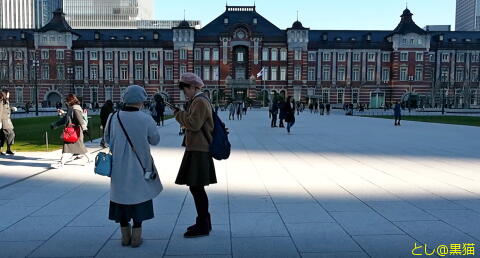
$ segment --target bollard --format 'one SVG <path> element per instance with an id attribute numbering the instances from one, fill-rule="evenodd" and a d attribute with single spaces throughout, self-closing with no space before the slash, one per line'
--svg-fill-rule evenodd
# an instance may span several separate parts
<path id="1" fill-rule="evenodd" d="M 48 132 L 45 132 L 46 145 L 47 151 L 48 153 L 49 149 L 48 136 Z"/>

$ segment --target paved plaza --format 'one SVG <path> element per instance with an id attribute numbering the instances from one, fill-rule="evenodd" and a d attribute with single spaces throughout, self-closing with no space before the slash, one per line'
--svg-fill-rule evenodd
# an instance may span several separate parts
<path id="1" fill-rule="evenodd" d="M 241 121 L 226 121 L 231 133 L 232 154 L 229 160 L 215 163 L 219 183 L 208 187 L 213 228 L 210 236 L 196 239 L 183 239 L 183 233 L 187 226 L 193 223 L 196 214 L 192 199 L 186 187 L 173 184 L 183 153 L 178 125 L 172 120 L 167 121 L 166 126 L 159 128 L 162 142 L 153 148 L 153 153 L 165 190 L 154 200 L 155 218 L 144 223 L 144 245 L 136 249 L 121 247 L 119 226 L 108 220 L 109 179 L 94 175 L 92 166 L 81 166 L 82 159 L 59 170 L 47 170 L 49 164 L 56 161 L 61 153 L 19 153 L 13 158 L 0 158 L 0 257 L 284 257 L 410 257 L 415 242 L 419 245 L 427 245 L 428 252 L 441 245 L 472 243 L 478 247 L 480 238 L 480 146 L 478 127 L 423 123 L 403 121 L 401 127 L 394 127 L 392 120 L 342 116 L 338 114 L 323 117 L 305 112 L 298 117 L 292 134 L 288 136 L 285 129 L 269 127 L 268 114 L 264 111 L 252 111 Z M 95 144 L 89 149 L 93 152 L 98 150 Z"/>

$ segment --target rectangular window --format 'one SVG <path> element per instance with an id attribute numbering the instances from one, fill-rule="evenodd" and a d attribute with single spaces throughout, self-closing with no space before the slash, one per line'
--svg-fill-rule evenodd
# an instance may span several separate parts
<path id="1" fill-rule="evenodd" d="M 338 60 L 339 62 L 343 62 L 346 61 L 346 54 L 344 53 L 338 53 Z"/>
<path id="2" fill-rule="evenodd" d="M 15 91 L 15 99 L 16 103 L 22 103 L 24 102 L 23 97 L 23 88 L 16 88 Z"/>
<path id="3" fill-rule="evenodd" d="M 0 80 L 7 80 L 8 78 L 8 66 L 4 65 L 3 65 L 1 66 L 0 67 Z"/>
<path id="4" fill-rule="evenodd" d="M 309 67 L 308 70 L 308 81 L 315 81 L 315 67 Z"/>
<path id="5" fill-rule="evenodd" d="M 443 82 L 447 82 L 449 79 L 449 69 L 447 67 L 443 67 L 441 73 L 441 81 Z"/>
<path id="6" fill-rule="evenodd" d="M 64 51 L 62 50 L 57 50 L 56 53 L 56 59 L 59 60 L 63 60 L 64 58 Z"/>
<path id="7" fill-rule="evenodd" d="M 479 72 L 478 67 L 474 67 L 473 69 L 472 67 L 471 74 L 471 81 L 474 82 L 478 82 L 479 80 Z"/>
<path id="8" fill-rule="evenodd" d="M 173 67 L 169 66 L 165 68 L 165 79 L 168 80 L 173 80 Z"/>
<path id="9" fill-rule="evenodd" d="M 93 65 L 91 66 L 90 67 L 90 80 L 97 80 L 98 78 L 98 66 L 94 65 Z"/>
<path id="10" fill-rule="evenodd" d="M 244 62 L 244 52 L 237 52 L 237 62 Z"/>
<path id="11" fill-rule="evenodd" d="M 400 70 L 400 81 L 407 81 L 408 77 L 407 79 L 408 73 L 407 75 L 408 71 L 408 68 L 406 67 L 401 67 Z"/>
<path id="12" fill-rule="evenodd" d="M 388 68 L 382 68 L 382 81 L 385 82 L 390 80 L 390 69 Z"/>
<path id="13" fill-rule="evenodd" d="M 47 80 L 51 77 L 50 76 L 49 65 L 43 65 L 42 68 L 42 79 Z"/>
<path id="14" fill-rule="evenodd" d="M 210 49 L 208 48 L 204 48 L 204 54 L 203 56 L 205 61 L 210 61 Z"/>
<path id="15" fill-rule="evenodd" d="M 98 52 L 96 51 L 90 51 L 90 60 L 98 60 Z"/>
<path id="16" fill-rule="evenodd" d="M 315 61 L 316 59 L 316 52 L 310 51 L 308 54 L 308 61 Z"/>
<path id="17" fill-rule="evenodd" d="M 477 90 L 471 90 L 470 95 L 470 105 L 477 105 L 477 99 L 476 94 L 477 96 Z"/>
<path id="18" fill-rule="evenodd" d="M 465 60 L 465 54 L 463 53 L 457 53 L 456 60 L 456 62 L 464 62 Z"/>
<path id="19" fill-rule="evenodd" d="M 2 49 L 1 51 L 0 49 L 0 60 L 8 60 L 8 58 L 7 51 Z"/>
<path id="20" fill-rule="evenodd" d="M 128 68 L 127 66 L 123 66 L 123 64 L 120 68 L 120 79 L 123 80 L 128 80 Z"/>
<path id="21" fill-rule="evenodd" d="M 209 66 L 205 66 L 203 69 L 203 79 L 207 81 L 211 80 L 210 79 L 210 68 Z"/>
<path id="22" fill-rule="evenodd" d="M 374 62 L 375 60 L 375 53 L 369 53 L 367 54 L 368 60 L 368 62 Z"/>
<path id="23" fill-rule="evenodd" d="M 18 65 L 16 66 L 15 67 L 15 80 L 22 80 L 23 78 L 23 66 L 19 65 Z"/>
<path id="24" fill-rule="evenodd" d="M 219 50 L 218 48 L 214 48 L 213 51 L 213 61 L 218 61 L 219 59 Z"/>
<path id="25" fill-rule="evenodd" d="M 113 52 L 111 51 L 106 51 L 105 54 L 105 60 L 113 60 Z"/>
<path id="26" fill-rule="evenodd" d="M 322 77 L 323 81 L 328 81 L 332 80 L 330 78 L 330 67 L 326 66 L 325 65 L 322 69 Z"/>
<path id="27" fill-rule="evenodd" d="M 277 61 L 278 59 L 278 50 L 276 48 L 272 48 L 271 51 L 271 60 L 273 61 Z"/>
<path id="28" fill-rule="evenodd" d="M 345 67 L 343 66 L 339 67 L 338 66 L 337 76 L 337 80 L 340 81 L 345 81 Z"/>
<path id="29" fill-rule="evenodd" d="M 154 61 L 158 60 L 158 53 L 157 51 L 153 51 L 151 52 L 150 53 L 150 59 L 152 60 L 156 60 Z"/>
<path id="30" fill-rule="evenodd" d="M 423 79 L 423 68 L 421 67 L 417 67 L 415 70 L 415 80 L 418 81 L 422 81 Z"/>
<path id="31" fill-rule="evenodd" d="M 126 51 L 121 51 L 120 54 L 120 60 L 128 60 L 128 52 Z"/>
<path id="32" fill-rule="evenodd" d="M 64 80 L 65 78 L 65 67 L 62 65 L 58 65 L 57 68 L 57 80 Z"/>
<path id="33" fill-rule="evenodd" d="M 286 67 L 281 67 L 280 70 L 280 80 L 285 81 L 286 79 L 287 70 Z"/>
<path id="34" fill-rule="evenodd" d="M 449 62 L 449 54 L 447 53 L 443 53 L 442 56 L 442 60 L 441 58 L 442 62 Z"/>
<path id="35" fill-rule="evenodd" d="M 352 103 L 357 104 L 359 101 L 359 90 L 357 89 L 352 89 Z"/>
<path id="36" fill-rule="evenodd" d="M 435 54 L 431 53 L 430 55 L 429 53 L 429 61 L 431 62 L 435 62 Z"/>
<path id="37" fill-rule="evenodd" d="M 180 69 L 179 70 L 180 74 L 183 74 L 187 72 L 187 68 L 186 65 L 180 65 Z"/>
<path id="38" fill-rule="evenodd" d="M 302 60 L 302 51 L 301 49 L 297 49 L 296 51 L 295 49 L 294 56 L 294 60 Z"/>
<path id="39" fill-rule="evenodd" d="M 269 49 L 267 48 L 263 48 L 262 53 L 262 60 L 264 61 L 268 61 L 268 59 Z"/>
<path id="40" fill-rule="evenodd" d="M 353 53 L 352 56 L 352 61 L 355 62 L 359 62 L 360 60 L 360 53 Z"/>
<path id="41" fill-rule="evenodd" d="M 194 60 L 199 60 L 200 62 L 201 58 L 201 49 L 195 49 L 194 52 Z"/>
<path id="42" fill-rule="evenodd" d="M 111 87 L 106 87 L 105 89 L 104 87 L 105 93 L 105 100 L 112 100 L 113 102 L 113 88 Z"/>
<path id="43" fill-rule="evenodd" d="M 141 65 L 137 65 L 136 67 L 135 65 L 135 80 L 143 80 L 143 67 Z"/>
<path id="44" fill-rule="evenodd" d="M 375 68 L 371 67 L 370 66 L 367 70 L 367 81 L 374 81 L 375 79 Z"/>
<path id="45" fill-rule="evenodd" d="M 458 82 L 463 82 L 464 78 L 464 69 L 462 68 L 458 68 L 456 69 L 456 73 L 455 80 Z"/>
<path id="46" fill-rule="evenodd" d="M 337 104 L 343 104 L 344 102 L 344 90 L 342 89 L 337 89 Z"/>
<path id="47" fill-rule="evenodd" d="M 139 51 L 135 51 L 135 60 L 143 60 L 143 52 Z"/>
<path id="48" fill-rule="evenodd" d="M 300 66 L 296 66 L 294 72 L 295 70 L 294 75 L 294 80 L 298 80 L 297 81 L 301 80 L 301 68 Z"/>
<path id="49" fill-rule="evenodd" d="M 238 79 L 245 79 L 246 73 L 245 68 L 241 67 L 237 67 L 236 69 L 235 67 L 235 78 Z M 262 76 L 262 80 L 267 80 L 268 71 L 265 67 L 264 74 L 264 76 Z"/>
<path id="50" fill-rule="evenodd" d="M 325 103 L 329 103 L 330 101 L 330 90 L 328 89 L 322 89 L 322 101 Z"/>
<path id="51" fill-rule="evenodd" d="M 156 66 L 151 66 L 150 69 L 150 79 L 153 80 L 158 80 L 158 67 Z"/>
<path id="52" fill-rule="evenodd" d="M 277 67 L 271 67 L 271 74 L 270 78 L 272 81 L 276 81 L 277 79 Z"/>
<path id="53" fill-rule="evenodd" d="M 219 80 L 219 68 L 220 67 L 216 66 L 212 68 L 212 80 L 217 81 Z"/>
<path id="54" fill-rule="evenodd" d="M 353 68 L 352 71 L 352 81 L 359 81 L 360 79 L 360 68 L 357 66 Z"/>
<path id="55" fill-rule="evenodd" d="M 201 74 L 201 67 L 200 66 L 196 66 L 195 68 L 194 66 L 194 72 L 198 77 L 202 77 Z"/>
<path id="56" fill-rule="evenodd" d="M 382 56 L 382 61 L 385 62 L 390 62 L 390 53 L 383 53 Z"/>
<path id="57" fill-rule="evenodd" d="M 41 59 L 49 59 L 49 51 L 47 50 L 42 50 L 41 53 Z"/>
<path id="58" fill-rule="evenodd" d="M 186 60 L 187 58 L 187 50 L 185 49 L 180 49 L 179 51 L 180 59 L 182 60 Z"/>
<path id="59" fill-rule="evenodd" d="M 323 53 L 323 61 L 330 61 L 331 60 L 331 56 L 330 53 Z"/>
<path id="60" fill-rule="evenodd" d="M 83 60 L 83 51 L 75 51 L 75 60 Z"/>
<path id="61" fill-rule="evenodd" d="M 287 59 L 287 51 L 285 49 L 281 49 L 280 56 L 280 60 L 282 61 L 286 61 Z"/>
<path id="62" fill-rule="evenodd" d="M 83 75 L 84 77 L 83 71 L 83 67 L 81 66 L 75 66 L 75 80 L 83 80 Z"/>
<path id="63" fill-rule="evenodd" d="M 400 55 L 400 61 L 404 62 L 407 61 L 408 61 L 408 52 L 401 52 Z"/>
<path id="64" fill-rule="evenodd" d="M 75 87 L 75 95 L 78 97 L 83 97 L 83 87 L 77 87 L 79 86 Z"/>
<path id="65" fill-rule="evenodd" d="M 111 65 L 106 65 L 105 68 L 105 80 L 110 81 L 114 80 L 113 79 L 113 66 Z"/>
<path id="66" fill-rule="evenodd" d="M 416 61 L 423 61 L 423 53 L 421 52 L 417 52 L 416 55 Z"/>

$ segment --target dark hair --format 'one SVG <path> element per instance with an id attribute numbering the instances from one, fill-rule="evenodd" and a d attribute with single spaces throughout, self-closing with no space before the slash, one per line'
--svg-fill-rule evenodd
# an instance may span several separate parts
<path id="1" fill-rule="evenodd" d="M 179 82 L 179 85 L 178 86 L 180 90 L 183 90 L 185 88 L 190 88 L 191 86 L 192 85 L 183 82 Z"/>
<path id="2" fill-rule="evenodd" d="M 112 100 L 107 100 L 105 103 L 106 105 L 113 106 L 113 104 Z"/>
<path id="3" fill-rule="evenodd" d="M 73 94 L 68 94 L 67 98 L 66 96 L 66 101 L 69 106 L 78 105 L 80 105 L 80 102 L 77 97 Z"/>
<path id="4" fill-rule="evenodd" d="M 7 96 L 9 92 L 7 89 L 2 89 L 0 95 L 0 101 L 4 102 L 2 103 L 5 104 L 6 104 L 8 100 Z"/>
<path id="5" fill-rule="evenodd" d="M 286 103 L 294 102 L 290 100 L 292 100 L 292 96 L 288 96 L 286 101 L 288 102 Z"/>

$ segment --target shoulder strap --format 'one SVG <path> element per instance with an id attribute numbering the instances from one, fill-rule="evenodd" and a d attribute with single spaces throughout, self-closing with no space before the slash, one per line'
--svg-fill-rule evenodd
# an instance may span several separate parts
<path id="1" fill-rule="evenodd" d="M 121 127 L 122 131 L 123 131 L 132 150 L 135 154 L 141 166 L 145 173 L 146 170 L 142 163 L 134 146 L 128 134 L 127 133 L 125 128 L 119 116 L 119 113 L 121 112 L 117 112 L 117 118 Z"/>
<path id="2" fill-rule="evenodd" d="M 210 101 L 210 99 L 203 94 L 201 94 L 194 98 L 200 97 L 206 99 L 210 105 L 212 109 L 212 118 L 213 120 L 213 115 L 214 111 L 213 106 Z M 202 124 L 201 130 L 203 135 L 207 141 L 208 143 L 208 139 L 207 134 L 204 129 L 203 125 Z M 214 123 L 216 122 L 214 121 L 213 121 Z"/>

